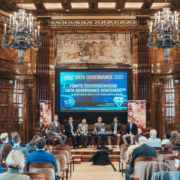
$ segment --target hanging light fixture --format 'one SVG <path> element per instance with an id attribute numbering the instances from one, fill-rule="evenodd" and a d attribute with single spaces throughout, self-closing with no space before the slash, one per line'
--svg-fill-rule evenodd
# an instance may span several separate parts
<path id="1" fill-rule="evenodd" d="M 18 55 L 19 63 L 22 64 L 23 64 L 24 60 L 24 53 L 28 48 L 32 48 L 34 50 L 38 50 L 38 49 L 42 44 L 40 41 L 40 27 L 39 25 L 37 29 L 34 29 L 33 21 L 33 17 L 30 13 L 28 17 L 26 11 L 22 8 L 23 0 L 20 8 L 18 13 L 16 13 L 15 11 L 14 16 L 10 15 L 10 20 L 8 33 L 12 36 L 12 39 L 10 43 L 8 45 L 7 36 L 7 24 L 4 24 L 4 35 L 3 40 L 1 45 L 4 49 L 5 48 L 11 47 L 11 50 L 17 49 L 18 51 Z M 34 35 L 34 45 L 32 38 Z M 28 40 L 29 38 L 29 42 Z"/>
<path id="2" fill-rule="evenodd" d="M 165 61 L 167 64 L 170 60 L 170 52 L 173 47 L 176 46 L 180 48 L 180 44 L 178 34 L 179 34 L 179 30 L 178 13 L 176 12 L 175 11 L 173 15 L 171 11 L 170 12 L 170 8 L 165 6 L 165 7 L 162 12 L 158 12 L 158 14 L 155 14 L 155 19 L 154 30 L 153 28 L 153 24 L 151 21 L 150 26 L 150 34 L 148 40 L 147 46 L 151 48 L 152 47 L 156 46 L 156 47 L 158 50 L 162 48 L 164 49 L 164 55 Z M 154 32 L 157 36 L 157 41 L 155 42 L 153 42 L 153 34 Z M 165 4 L 167 4 L 166 1 Z"/>

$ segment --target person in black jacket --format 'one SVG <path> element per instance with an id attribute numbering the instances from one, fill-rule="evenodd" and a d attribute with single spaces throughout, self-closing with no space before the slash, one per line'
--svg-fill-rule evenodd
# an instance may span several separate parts
<path id="1" fill-rule="evenodd" d="M 156 157 L 156 150 L 154 148 L 147 145 L 147 138 L 142 136 L 139 139 L 139 147 L 138 147 L 133 150 L 132 157 L 130 163 L 130 167 L 127 168 L 127 171 L 129 178 L 132 173 L 133 175 L 134 167 L 134 163 L 136 158 L 141 157 Z"/>
<path id="2" fill-rule="evenodd" d="M 111 123 L 110 133 L 111 131 L 113 133 L 116 138 L 117 136 L 117 148 L 119 148 L 120 141 L 122 130 L 122 126 L 119 122 L 118 124 L 118 117 L 114 117 L 114 123 Z M 109 148 L 111 148 L 111 138 L 113 137 L 109 136 L 108 135 L 108 140 Z"/>
<path id="3" fill-rule="evenodd" d="M 137 124 L 134 123 L 133 121 L 134 121 L 133 117 L 130 117 L 129 120 L 129 122 L 126 127 L 126 134 L 122 137 L 125 144 L 127 144 L 127 138 L 130 137 L 131 143 L 132 145 L 134 143 L 134 139 L 136 134 L 137 134 Z"/>
<path id="4" fill-rule="evenodd" d="M 80 137 L 76 132 L 76 128 L 74 124 L 73 123 L 73 118 L 71 117 L 69 117 L 69 122 L 65 124 L 65 134 L 67 137 L 71 137 L 72 142 L 73 144 L 73 148 L 76 149 L 80 149 L 79 146 Z M 75 144 L 75 137 L 76 139 L 77 143 L 77 147 Z"/>

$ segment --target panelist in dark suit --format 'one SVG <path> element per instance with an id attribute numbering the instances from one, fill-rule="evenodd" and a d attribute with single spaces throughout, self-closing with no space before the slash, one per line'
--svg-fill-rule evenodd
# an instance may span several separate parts
<path id="1" fill-rule="evenodd" d="M 64 145 L 67 139 L 67 136 L 63 135 L 60 130 L 60 123 L 58 121 L 58 115 L 55 114 L 54 117 L 54 122 L 51 122 L 50 125 L 50 138 L 57 138 L 59 140 L 60 144 Z"/>
<path id="2" fill-rule="evenodd" d="M 133 151 L 131 160 L 130 165 L 130 166 L 127 170 L 129 177 L 132 173 L 133 175 L 134 167 L 134 162 L 136 158 L 141 157 L 156 157 L 156 151 L 155 149 L 151 147 L 146 144 L 147 142 L 147 138 L 142 136 L 139 139 L 139 147 L 135 148 Z"/>
<path id="3" fill-rule="evenodd" d="M 118 117 L 114 117 L 114 123 L 111 123 L 111 126 L 110 131 L 115 135 L 113 136 L 117 137 L 117 148 L 119 148 L 120 141 L 122 130 L 122 126 L 119 122 L 118 124 Z M 109 136 L 108 135 L 108 140 L 109 148 L 111 148 L 111 138 L 113 137 Z"/>
<path id="4" fill-rule="evenodd" d="M 137 131 L 138 127 L 137 129 L 137 124 L 134 123 L 133 117 L 130 117 L 129 120 L 129 122 L 126 127 L 126 134 L 122 137 L 125 144 L 127 144 L 127 138 L 130 137 L 131 143 L 132 145 L 134 143 L 134 139 L 136 134 L 137 134 Z"/>
<path id="5" fill-rule="evenodd" d="M 80 150 L 79 145 L 80 137 L 76 132 L 76 128 L 74 124 L 73 123 L 73 118 L 71 117 L 69 117 L 69 122 L 65 124 L 65 134 L 67 137 L 71 137 L 72 143 L 73 143 L 73 147 L 74 149 L 78 149 L 79 148 Z M 77 147 L 75 144 L 75 137 L 76 139 L 77 143 Z"/>

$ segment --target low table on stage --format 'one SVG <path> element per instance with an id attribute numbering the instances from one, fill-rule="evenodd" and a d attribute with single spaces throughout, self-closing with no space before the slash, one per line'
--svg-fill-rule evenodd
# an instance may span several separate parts
<path id="1" fill-rule="evenodd" d="M 101 149 L 99 150 L 104 149 L 110 149 L 104 146 L 105 142 L 105 137 L 112 136 L 114 135 L 112 133 L 108 133 L 100 134 L 102 133 L 98 133 L 96 134 L 92 134 L 92 136 L 101 137 L 101 144 L 99 148 L 96 149 Z"/>

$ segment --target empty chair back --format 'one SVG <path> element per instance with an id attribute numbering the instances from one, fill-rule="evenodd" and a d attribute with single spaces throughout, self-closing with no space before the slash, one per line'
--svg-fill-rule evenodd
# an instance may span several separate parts
<path id="1" fill-rule="evenodd" d="M 133 179 L 136 178 L 134 179 L 139 179 L 140 177 L 141 172 L 142 168 L 142 167 L 151 162 L 157 162 L 157 158 L 155 157 L 140 157 L 136 158 L 134 162 L 134 166 Z"/>
<path id="2" fill-rule="evenodd" d="M 58 158 L 60 162 L 60 169 L 63 170 L 67 169 L 68 167 L 67 157 L 66 152 L 62 151 L 54 150 L 50 152 L 50 153 L 54 154 L 55 158 Z"/>
<path id="3" fill-rule="evenodd" d="M 32 163 L 34 164 L 30 164 L 29 168 L 29 172 L 32 173 L 42 173 L 46 175 L 47 179 L 48 180 L 53 180 L 57 179 L 55 177 L 55 168 L 53 164 L 47 163 Z"/>
<path id="4" fill-rule="evenodd" d="M 147 163 L 143 166 L 142 167 L 140 175 L 140 178 L 138 179 L 143 180 L 149 180 L 151 179 L 153 174 L 157 172 L 168 171 L 170 171 L 170 167 L 165 163 L 161 162 L 149 162 Z"/>
<path id="5" fill-rule="evenodd" d="M 172 155 L 175 155 L 180 152 L 179 151 L 180 149 L 178 147 L 172 147 L 168 150 L 171 151 L 172 151 Z"/>
<path id="6" fill-rule="evenodd" d="M 55 147 L 63 147 L 67 148 L 70 154 L 70 157 L 72 157 L 71 151 L 71 147 L 68 145 L 63 145 L 59 144 Z"/>
<path id="7" fill-rule="evenodd" d="M 164 162 L 170 166 L 170 170 L 173 171 L 178 171 L 178 168 L 175 167 L 175 159 L 179 159 L 180 161 L 180 156 L 171 156 L 164 158 L 163 162 Z"/>
<path id="8" fill-rule="evenodd" d="M 41 173 L 21 173 L 28 176 L 29 176 L 31 180 L 47 180 L 47 178 L 45 174 Z"/>
<path id="9" fill-rule="evenodd" d="M 161 151 L 157 150 L 156 153 L 157 158 L 157 162 L 163 162 L 164 158 L 172 155 L 172 152 L 170 151 Z"/>
<path id="10" fill-rule="evenodd" d="M 127 153 L 124 152 L 125 148 L 127 148 L 131 145 L 129 144 L 122 144 L 120 147 L 120 159 L 123 159 L 124 160 Z M 127 151 L 126 150 L 126 152 L 127 152 Z"/>
<path id="11" fill-rule="evenodd" d="M 56 173 L 57 176 L 61 177 L 61 173 L 60 162 L 59 158 L 56 158 L 56 162 L 58 170 Z"/>
<path id="12" fill-rule="evenodd" d="M 64 147 L 60 147 L 56 146 L 54 149 L 54 150 L 63 151 L 66 153 L 68 163 L 70 163 L 71 158 L 70 155 L 68 148 Z"/>

